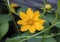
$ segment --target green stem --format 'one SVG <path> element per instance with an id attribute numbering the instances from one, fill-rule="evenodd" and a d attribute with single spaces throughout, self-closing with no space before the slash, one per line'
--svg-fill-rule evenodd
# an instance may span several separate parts
<path id="1" fill-rule="evenodd" d="M 59 5 L 59 0 L 57 6 L 56 16 L 52 23 L 52 25 L 56 23 L 58 17 L 58 13 Z M 43 42 L 44 40 L 44 35 L 42 41 Z M 44 15 L 43 13 L 42 17 Z M 47 29 L 47 31 L 48 31 L 48 30 Z"/>
<path id="2" fill-rule="evenodd" d="M 19 35 L 20 33 L 20 32 L 16 23 L 11 11 L 10 12 L 10 7 L 9 0 L 5 0 L 5 4 L 7 1 L 7 7 L 9 11 L 9 15 L 10 14 L 12 18 L 16 28 L 18 32 Z"/>
<path id="3" fill-rule="evenodd" d="M 44 3 L 43 12 L 40 17 L 43 17 L 46 11 L 45 4 L 46 6 L 46 0 L 44 0 Z"/>
<path id="4" fill-rule="evenodd" d="M 60 5 L 60 0 L 58 0 L 57 8 L 56 13 L 56 17 L 53 21 L 52 24 L 54 24 L 57 20 L 59 11 Z"/>
<path id="5" fill-rule="evenodd" d="M 60 33 L 56 33 L 58 34 L 53 34 L 46 36 L 43 37 L 46 38 L 47 38 L 55 36 L 60 35 Z M 23 38 L 30 37 L 32 36 L 22 36 L 19 38 Z M 44 38 L 41 36 L 36 36 L 33 38 Z"/>
<path id="6" fill-rule="evenodd" d="M 13 21 L 17 30 L 18 34 L 20 34 L 20 32 L 17 25 L 13 16 L 11 12 L 9 12 L 9 13 L 13 19 Z"/>
<path id="7" fill-rule="evenodd" d="M 20 41 L 24 41 L 36 36 L 37 35 L 38 35 L 48 30 L 49 30 L 54 26 L 60 23 L 59 21 L 58 23 L 56 23 L 52 25 L 48 28 L 42 31 L 31 36 L 25 39 L 24 39 Z"/>
<path id="8" fill-rule="evenodd" d="M 53 34 L 46 36 L 43 37 L 46 38 L 47 38 L 60 35 L 60 33 L 56 33 L 58 34 Z M 30 37 L 32 36 L 20 36 L 22 37 L 17 37 L 17 38 L 18 39 Z M 41 36 L 36 36 L 33 38 L 44 38 Z M 16 39 L 16 38 L 12 38 L 10 40 Z M 20 41 L 20 40 L 19 39 L 19 41 Z"/>
<path id="9" fill-rule="evenodd" d="M 44 10 L 42 15 L 40 16 L 43 17 L 46 11 L 45 5 L 46 5 L 47 0 L 44 0 Z M 44 36 L 46 33 L 46 31 L 45 31 L 42 37 L 42 38 L 41 42 L 44 42 L 44 37 L 46 36 Z"/>
<path id="10" fill-rule="evenodd" d="M 46 11 L 45 7 L 44 10 L 40 17 L 42 18 L 44 15 Z"/>

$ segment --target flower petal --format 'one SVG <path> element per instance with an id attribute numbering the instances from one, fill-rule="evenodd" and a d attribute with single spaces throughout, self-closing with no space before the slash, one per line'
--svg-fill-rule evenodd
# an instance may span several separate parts
<path id="1" fill-rule="evenodd" d="M 39 30 L 37 31 L 42 30 L 45 28 L 38 23 L 33 24 L 35 25 L 36 30 Z"/>
<path id="2" fill-rule="evenodd" d="M 18 20 L 17 24 L 22 25 L 27 25 L 27 23 L 26 22 L 22 20 Z"/>
<path id="3" fill-rule="evenodd" d="M 28 8 L 27 12 L 26 10 L 26 15 L 31 18 L 32 18 L 34 14 L 33 15 L 33 10 L 30 8 Z"/>
<path id="4" fill-rule="evenodd" d="M 34 14 L 33 19 L 36 20 L 39 18 L 40 14 L 40 12 L 39 11 L 35 11 Z"/>
<path id="5" fill-rule="evenodd" d="M 27 25 L 23 25 L 25 26 L 22 26 L 20 30 L 23 32 L 28 30 L 29 27 Z"/>
<path id="6" fill-rule="evenodd" d="M 32 33 L 34 33 L 36 30 L 34 26 L 30 26 L 29 31 Z"/>
<path id="7" fill-rule="evenodd" d="M 45 21 L 46 20 L 40 19 L 35 22 L 37 22 L 41 25 L 43 25 Z"/>
<path id="8" fill-rule="evenodd" d="M 12 3 L 9 5 L 12 7 L 18 7 L 18 4 Z"/>
<path id="9" fill-rule="evenodd" d="M 29 17 L 27 16 L 26 15 L 24 12 L 20 12 L 20 18 L 24 20 L 28 20 Z"/>
<path id="10" fill-rule="evenodd" d="M 44 27 L 42 26 L 37 26 L 36 30 L 38 30 L 39 31 L 44 29 Z"/>

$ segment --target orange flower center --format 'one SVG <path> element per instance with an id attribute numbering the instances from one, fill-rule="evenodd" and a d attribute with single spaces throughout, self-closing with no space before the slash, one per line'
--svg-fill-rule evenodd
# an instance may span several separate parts
<path id="1" fill-rule="evenodd" d="M 34 20 L 33 19 L 29 19 L 27 22 L 28 25 L 33 25 L 34 24 Z"/>

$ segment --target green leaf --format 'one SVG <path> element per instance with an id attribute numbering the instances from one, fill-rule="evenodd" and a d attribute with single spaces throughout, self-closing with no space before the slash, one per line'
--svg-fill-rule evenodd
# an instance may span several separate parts
<path id="1" fill-rule="evenodd" d="M 60 23 L 54 26 L 56 26 L 56 27 L 60 28 Z"/>
<path id="2" fill-rule="evenodd" d="M 20 36 L 17 36 L 12 38 L 8 38 L 4 41 L 7 42 L 19 42 L 21 40 Z"/>
<path id="3" fill-rule="evenodd" d="M 20 13 L 21 11 L 24 12 L 27 10 L 27 7 L 23 7 L 18 10 Z"/>
<path id="4" fill-rule="evenodd" d="M 18 39 L 13 39 L 7 38 L 5 42 L 18 42 L 20 40 Z"/>
<path id="5" fill-rule="evenodd" d="M 47 15 L 43 17 L 46 21 L 47 22 L 48 22 L 52 23 L 55 18 L 55 14 L 47 14 Z"/>
<path id="6" fill-rule="evenodd" d="M 55 42 L 57 41 L 53 38 L 52 37 L 48 38 L 42 38 L 44 39 L 40 38 L 32 38 L 27 41 L 30 42 Z"/>
<path id="7" fill-rule="evenodd" d="M 13 42 L 9 39 L 11 38 L 8 38 L 4 41 L 7 42 Z"/>
<path id="8" fill-rule="evenodd" d="M 60 42 L 60 36 L 57 41 Z"/>
<path id="9" fill-rule="evenodd" d="M 58 16 L 56 23 L 60 22 L 60 16 Z M 58 24 L 54 25 L 59 28 L 60 28 L 60 23 Z"/>
<path id="10" fill-rule="evenodd" d="M 0 26 L 0 39 L 6 34 L 9 28 L 9 26 L 8 22 L 3 22 L 5 23 L 1 23 Z"/>
<path id="11" fill-rule="evenodd" d="M 56 23 L 60 22 L 60 17 L 59 15 Z M 60 23 L 54 26 L 56 26 L 56 27 L 60 28 Z"/>
<path id="12" fill-rule="evenodd" d="M 43 39 L 43 42 L 56 42 L 56 40 L 54 38 L 50 37 L 51 38 L 47 38 Z"/>
<path id="13" fill-rule="evenodd" d="M 28 7 L 24 7 L 20 8 L 17 12 L 18 14 L 15 14 L 19 16 L 19 11 L 20 12 L 26 12 L 27 8 Z"/>
<path id="14" fill-rule="evenodd" d="M 57 22 L 60 22 L 60 0 L 58 0 L 57 6 L 58 16 L 59 14 Z M 60 23 L 54 26 L 56 26 L 56 27 L 60 28 Z"/>
<path id="15" fill-rule="evenodd" d="M 60 36 L 56 36 L 56 38 L 57 42 L 60 42 Z"/>
<path id="16" fill-rule="evenodd" d="M 8 14 L 0 14 L 0 23 L 7 22 L 12 20 L 12 17 Z"/>
<path id="17" fill-rule="evenodd" d="M 40 38 L 32 38 L 27 41 L 29 42 L 41 42 L 42 39 Z"/>
<path id="18" fill-rule="evenodd" d="M 60 38 L 59 37 L 58 42 L 60 42 Z"/>
<path id="19" fill-rule="evenodd" d="M 45 22 L 44 25 L 45 28 L 48 28 L 49 26 L 49 22 Z"/>

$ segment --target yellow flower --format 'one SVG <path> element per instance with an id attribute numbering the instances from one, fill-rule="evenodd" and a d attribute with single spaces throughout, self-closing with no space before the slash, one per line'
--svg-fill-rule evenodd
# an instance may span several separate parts
<path id="1" fill-rule="evenodd" d="M 50 9 L 53 7 L 49 4 L 47 4 L 46 3 L 45 8 L 49 10 Z"/>
<path id="2" fill-rule="evenodd" d="M 15 12 L 15 11 L 14 7 L 18 7 L 18 5 L 14 3 L 11 3 L 10 6 L 10 10 L 11 12 Z"/>
<path id="3" fill-rule="evenodd" d="M 30 8 L 27 8 L 29 9 L 25 12 L 27 13 L 22 12 L 18 13 L 20 14 L 20 18 L 23 20 L 18 20 L 17 24 L 22 25 L 20 30 L 23 32 L 28 30 L 32 33 L 33 33 L 37 30 L 40 31 L 44 29 L 43 25 L 45 21 L 46 20 L 40 19 L 39 18 L 40 14 L 39 11 L 32 12 L 34 11 Z"/>

